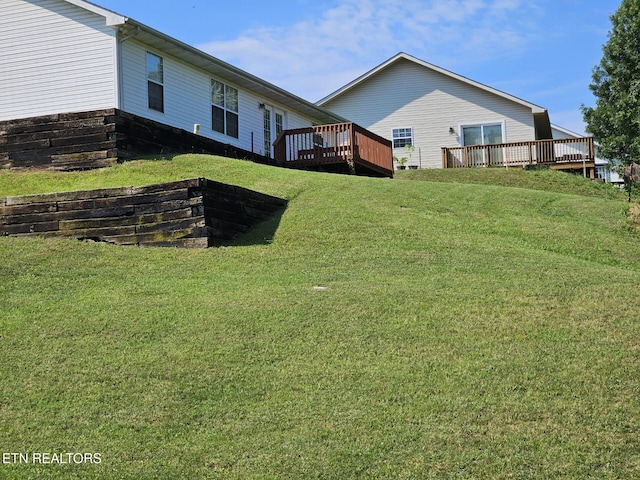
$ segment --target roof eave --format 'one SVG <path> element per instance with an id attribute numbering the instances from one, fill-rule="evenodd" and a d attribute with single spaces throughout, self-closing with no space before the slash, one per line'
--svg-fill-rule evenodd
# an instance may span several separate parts
<path id="1" fill-rule="evenodd" d="M 67 2 L 97 14 L 105 18 L 106 26 L 115 27 L 119 26 L 124 25 L 128 18 L 117 13 L 85 0 L 66 0 Z"/>
<path id="2" fill-rule="evenodd" d="M 334 92 L 317 102 L 317 105 L 323 106 L 332 100 L 350 90 L 367 79 L 390 66 L 398 61 L 403 59 L 417 64 L 475 87 L 486 91 L 527 107 L 531 109 L 533 114 L 542 114 L 548 111 L 544 108 L 494 88 L 445 69 L 429 63 L 407 54 L 403 52 L 401 52 Z"/>
<path id="3" fill-rule="evenodd" d="M 152 47 L 192 64 L 220 78 L 264 96 L 266 100 L 270 100 L 297 111 L 309 117 L 314 121 L 325 123 L 340 123 L 348 120 L 314 104 L 208 54 L 132 19 L 102 7 L 86 0 L 64 0 L 69 3 L 101 16 L 105 18 L 106 25 L 115 28 L 130 26 L 134 28 L 136 38 Z M 129 31 L 125 35 L 133 33 Z"/>
<path id="4" fill-rule="evenodd" d="M 192 64 L 218 78 L 225 80 L 263 96 L 268 100 L 274 101 L 286 107 L 296 110 L 316 121 L 324 123 L 340 123 L 346 121 L 346 119 L 255 76 L 200 50 L 132 19 L 127 18 L 125 23 L 137 29 L 135 39 L 151 47 Z"/>

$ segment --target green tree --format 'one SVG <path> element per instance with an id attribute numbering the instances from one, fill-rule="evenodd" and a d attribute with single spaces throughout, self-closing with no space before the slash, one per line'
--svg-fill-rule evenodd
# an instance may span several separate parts
<path id="1" fill-rule="evenodd" d="M 596 107 L 581 107 L 588 131 L 598 144 L 599 156 L 628 165 L 634 162 L 640 162 L 640 0 L 623 0 L 615 13 L 610 17 L 612 24 L 600 63 L 594 67 L 590 87 L 596 99 Z"/>

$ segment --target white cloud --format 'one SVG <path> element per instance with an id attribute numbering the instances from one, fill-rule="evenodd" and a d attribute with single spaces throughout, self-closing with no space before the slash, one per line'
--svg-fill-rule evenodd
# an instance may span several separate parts
<path id="1" fill-rule="evenodd" d="M 286 27 L 265 27 L 241 32 L 236 39 L 210 42 L 199 46 L 203 50 L 313 102 L 330 93 L 400 51 L 404 51 L 430 62 L 449 68 L 456 68 L 463 64 L 487 61 L 498 61 L 513 54 L 521 53 L 537 30 L 532 20 L 533 3 L 516 0 L 340 0 L 337 5 L 316 18 L 306 18 Z"/>

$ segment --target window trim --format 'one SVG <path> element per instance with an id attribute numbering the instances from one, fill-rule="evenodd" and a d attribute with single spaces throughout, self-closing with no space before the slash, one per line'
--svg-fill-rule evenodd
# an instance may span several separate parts
<path id="1" fill-rule="evenodd" d="M 407 145 L 415 145 L 414 140 L 414 131 L 413 127 L 403 127 L 401 128 L 396 128 L 392 129 L 392 149 L 398 149 L 403 148 Z M 401 141 L 403 139 L 405 143 L 401 145 L 396 145 L 396 141 Z M 407 130 L 411 135 L 406 135 Z M 396 132 L 398 132 L 398 136 L 396 136 Z M 401 135 L 401 133 L 405 133 L 405 135 Z M 409 138 L 409 142 L 405 141 Z"/>

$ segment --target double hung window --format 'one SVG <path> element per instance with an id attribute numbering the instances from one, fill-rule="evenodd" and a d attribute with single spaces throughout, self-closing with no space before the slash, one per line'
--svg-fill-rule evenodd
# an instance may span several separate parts
<path id="1" fill-rule="evenodd" d="M 392 135 L 393 139 L 393 148 L 402 148 L 408 145 L 413 145 L 413 128 L 399 128 L 397 129 L 393 129 Z"/>
<path id="2" fill-rule="evenodd" d="M 148 86 L 148 108 L 160 112 L 164 113 L 164 77 L 163 58 L 157 55 L 147 52 L 146 57 L 146 70 Z"/>
<path id="3" fill-rule="evenodd" d="M 211 79 L 211 86 L 212 118 L 212 129 L 217 132 L 227 135 L 234 138 L 239 138 L 238 101 L 238 90 L 219 81 Z"/>

